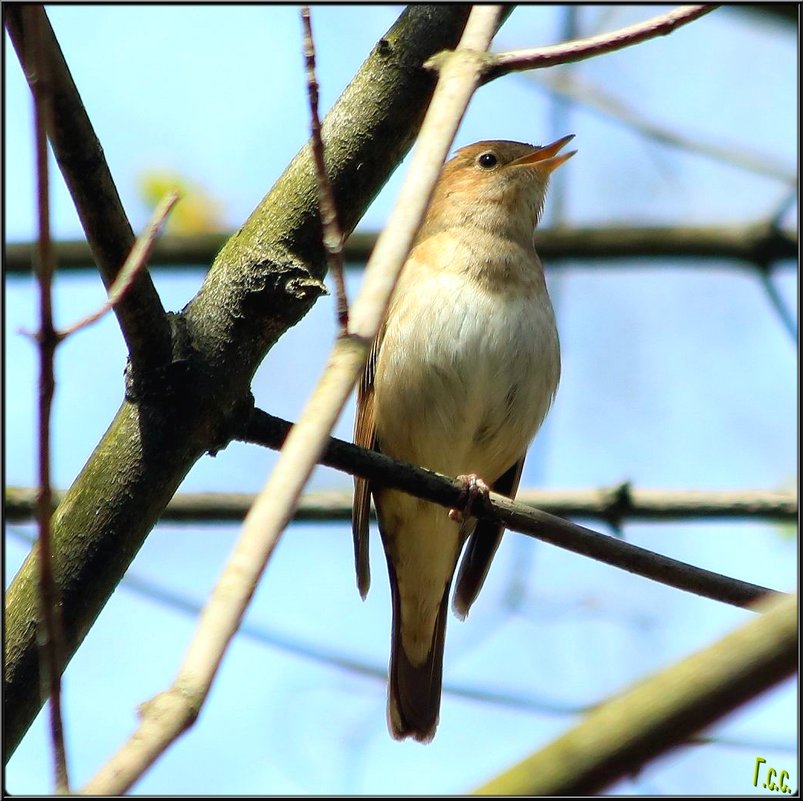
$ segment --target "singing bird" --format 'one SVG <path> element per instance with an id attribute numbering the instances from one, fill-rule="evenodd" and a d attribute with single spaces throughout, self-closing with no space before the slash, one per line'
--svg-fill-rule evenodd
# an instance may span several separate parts
<path id="1" fill-rule="evenodd" d="M 460 551 L 468 540 L 456 582 L 453 606 L 458 617 L 464 618 L 479 593 L 503 532 L 503 526 L 474 519 L 466 513 L 477 492 L 495 491 L 513 497 L 517 489 L 527 448 L 541 425 L 556 393 L 560 372 L 559 341 L 542 265 L 534 246 L 534 230 L 542 212 L 550 173 L 577 152 L 559 153 L 572 135 L 541 147 L 512 141 L 482 141 L 459 149 L 440 174 L 428 212 L 403 270 L 358 388 L 355 443 L 447 475 L 460 477 L 467 491 L 465 515 L 357 477 L 352 518 L 358 587 L 364 599 L 369 588 L 368 529 L 370 494 L 374 498 L 392 593 L 392 629 L 387 718 L 391 736 L 429 742 L 434 735 L 439 715 L 448 598 Z"/>

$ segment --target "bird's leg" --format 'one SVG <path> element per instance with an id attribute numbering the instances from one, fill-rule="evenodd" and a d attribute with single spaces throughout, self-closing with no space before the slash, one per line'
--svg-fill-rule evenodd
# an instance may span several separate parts
<path id="1" fill-rule="evenodd" d="M 471 473 L 466 475 L 460 475 L 456 477 L 463 486 L 459 499 L 459 507 L 451 509 L 448 514 L 450 519 L 461 524 L 464 519 L 470 515 L 473 506 L 478 497 L 487 498 L 490 490 L 483 480 L 475 474 Z"/>

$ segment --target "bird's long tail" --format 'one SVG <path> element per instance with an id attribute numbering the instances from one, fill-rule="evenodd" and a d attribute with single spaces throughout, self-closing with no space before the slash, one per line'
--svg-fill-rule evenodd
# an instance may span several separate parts
<path id="1" fill-rule="evenodd" d="M 396 739 L 412 737 L 421 742 L 430 742 L 434 736 L 438 721 L 441 695 L 445 633 L 450 582 L 446 585 L 435 622 L 430 646 L 423 661 L 415 662 L 410 659 L 404 648 L 402 611 L 397 582 L 391 579 L 393 590 L 392 639 L 389 676 L 388 707 L 388 723 L 391 734 Z"/>

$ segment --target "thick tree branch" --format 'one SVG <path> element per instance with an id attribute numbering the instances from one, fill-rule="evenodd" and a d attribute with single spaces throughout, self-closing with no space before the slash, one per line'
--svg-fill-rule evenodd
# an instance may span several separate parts
<path id="1" fill-rule="evenodd" d="M 135 387 L 52 518 L 56 579 L 62 590 L 66 660 L 72 656 L 187 472 L 204 452 L 222 447 L 230 438 L 233 425 L 248 412 L 250 380 L 268 350 L 288 327 L 298 322 L 320 295 L 325 263 L 310 154 L 305 147 L 237 234 L 221 250 L 198 295 L 182 314 L 170 316 L 174 335 L 173 363 L 147 385 Z M 422 65 L 434 53 L 456 45 L 470 9 L 464 5 L 410 6 L 384 36 L 323 123 L 323 138 L 328 150 L 330 176 L 344 229 L 350 232 L 412 143 L 434 89 L 436 77 Z M 31 553 L 9 587 L 6 598 L 4 697 L 5 706 L 4 757 L 11 755 L 39 708 L 35 628 L 37 557 Z"/>
<path id="2" fill-rule="evenodd" d="M 75 205 L 93 255 L 107 289 L 111 286 L 135 242 L 135 237 L 122 205 L 100 145 L 47 17 L 43 12 L 42 48 L 51 78 L 52 92 L 52 115 L 48 130 L 51 146 Z M 168 362 L 171 355 L 171 334 L 164 308 L 148 273 L 143 269 L 115 310 L 133 366 L 138 369 L 156 368 Z M 3 8 L 4 21 L 26 75 L 30 69 L 30 44 L 32 33 L 25 21 L 24 4 L 9 4 Z"/>
<path id="3" fill-rule="evenodd" d="M 644 764 L 658 755 L 687 742 L 689 738 L 744 703 L 794 674 L 797 667 L 798 649 L 797 595 L 767 601 L 758 608 L 763 614 L 712 645 L 645 680 L 591 712 L 581 723 L 539 751 L 477 789 L 474 793 L 501 796 L 586 796 L 599 793 L 615 781 L 637 773 Z"/>
<path id="4" fill-rule="evenodd" d="M 645 264 L 644 260 L 671 259 L 694 268 L 700 260 L 733 260 L 750 264 L 797 260 L 799 239 L 795 231 L 779 229 L 765 223 L 747 223 L 742 225 L 718 226 L 647 227 L 613 226 L 602 228 L 538 228 L 537 233 L 538 250 L 551 269 L 561 269 L 561 260 L 580 260 L 592 262 L 616 261 L 628 265 L 637 260 L 640 267 L 661 267 L 660 261 Z M 154 269 L 177 266 L 195 270 L 210 263 L 231 234 L 167 235 L 155 244 L 152 259 Z M 79 241 L 54 242 L 59 271 L 85 269 L 91 265 L 91 254 L 86 244 Z M 347 269 L 367 261 L 376 243 L 377 233 L 355 232 L 346 242 L 344 252 Z M 30 272 L 35 245 L 31 243 L 10 243 L 5 246 L 4 266 L 9 274 Z"/>

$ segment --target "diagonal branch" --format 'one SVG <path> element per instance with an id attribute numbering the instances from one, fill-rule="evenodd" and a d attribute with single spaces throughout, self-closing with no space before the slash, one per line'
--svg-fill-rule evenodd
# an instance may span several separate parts
<path id="1" fill-rule="evenodd" d="M 636 773 L 643 764 L 658 755 L 687 742 L 689 738 L 747 701 L 795 673 L 798 658 L 797 595 L 764 602 L 758 609 L 763 614 L 715 643 L 630 688 L 592 711 L 583 721 L 539 751 L 475 790 L 474 794 L 539 796 L 572 795 L 584 796 L 598 793 L 615 781 Z"/>
<path id="2" fill-rule="evenodd" d="M 522 76 L 552 93 L 567 98 L 592 110 L 603 117 L 614 120 L 629 130 L 635 130 L 649 139 L 688 152 L 697 153 L 709 159 L 759 175 L 769 176 L 792 186 L 796 186 L 797 178 L 795 170 L 765 154 L 739 147 L 725 145 L 699 134 L 689 135 L 656 122 L 609 92 L 602 86 L 565 73 L 527 72 Z"/>
<path id="3" fill-rule="evenodd" d="M 106 289 L 112 285 L 135 241 L 135 237 L 122 205 L 100 145 L 48 19 L 43 9 L 42 51 L 48 66 L 52 88 L 52 120 L 48 127 L 48 134 L 53 151 L 75 205 Z M 147 271 L 142 271 L 115 310 L 133 366 L 142 369 L 159 366 L 169 361 L 171 352 L 169 327 L 164 308 Z M 32 66 L 30 47 L 32 33 L 23 11 L 25 4 L 10 4 L 3 9 L 5 24 L 24 71 L 29 74 Z"/>
<path id="4" fill-rule="evenodd" d="M 531 509 L 506 497 L 492 492 L 484 509 L 472 510 L 479 518 L 500 521 L 509 529 L 676 588 L 736 606 L 749 606 L 764 596 L 776 594 L 773 590 L 718 574 L 653 552 L 608 535 L 604 535 L 538 509 Z M 459 504 L 463 485 L 455 479 L 369 451 L 339 439 L 330 438 L 319 459 L 322 464 L 356 474 L 450 508 L 454 508 Z M 278 447 L 291 429 L 290 424 L 255 408 L 244 439 L 248 441 Z"/>
<path id="5" fill-rule="evenodd" d="M 484 71 L 483 82 L 488 82 L 511 72 L 540 68 L 575 62 L 602 55 L 664 35 L 668 35 L 676 29 L 714 10 L 717 6 L 713 4 L 681 6 L 680 7 L 642 22 L 614 31 L 583 39 L 551 46 L 500 53 L 489 58 Z"/>
<path id="6" fill-rule="evenodd" d="M 175 191 L 166 195 L 157 205 L 151 219 L 126 259 L 117 277 L 108 291 L 108 298 L 98 309 L 59 332 L 58 337 L 62 339 L 83 328 L 93 324 L 103 317 L 106 313 L 120 303 L 131 287 L 140 273 L 144 269 L 162 225 L 175 204 L 179 200 L 179 196 Z"/>
<path id="7" fill-rule="evenodd" d="M 787 307 L 781 294 L 773 280 L 768 264 L 765 264 L 758 272 L 759 281 L 766 296 L 771 306 L 789 338 L 792 343 L 796 344 L 798 340 L 798 325 L 793 311 Z"/>

